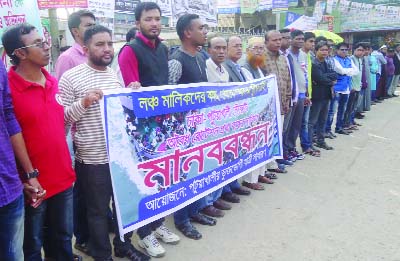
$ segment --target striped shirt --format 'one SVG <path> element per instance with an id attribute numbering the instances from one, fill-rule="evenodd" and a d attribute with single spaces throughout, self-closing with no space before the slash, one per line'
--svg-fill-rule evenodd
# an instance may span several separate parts
<path id="1" fill-rule="evenodd" d="M 75 123 L 76 127 L 76 131 L 74 135 L 74 140 L 76 147 L 76 159 L 85 164 L 104 164 L 108 162 L 104 132 L 103 128 L 99 103 L 95 103 L 85 109 L 81 102 L 89 89 L 100 89 L 102 90 L 122 87 L 115 72 L 110 67 L 105 71 L 101 71 L 91 68 L 86 62 L 73 68 L 64 73 L 59 82 L 59 87 L 61 96 L 65 109 L 65 120 L 67 124 Z"/>

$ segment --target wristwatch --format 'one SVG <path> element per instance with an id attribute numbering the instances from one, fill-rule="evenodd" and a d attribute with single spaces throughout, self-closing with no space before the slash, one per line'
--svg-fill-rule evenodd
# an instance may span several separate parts
<path id="1" fill-rule="evenodd" d="M 39 176 L 39 171 L 36 169 L 32 170 L 34 171 L 25 174 L 26 179 L 28 179 L 35 178 Z"/>

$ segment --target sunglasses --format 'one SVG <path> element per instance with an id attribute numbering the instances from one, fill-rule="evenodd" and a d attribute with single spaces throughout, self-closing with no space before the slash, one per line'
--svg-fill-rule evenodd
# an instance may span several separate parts
<path id="1" fill-rule="evenodd" d="M 350 49 L 340 49 L 340 51 L 348 51 Z"/>

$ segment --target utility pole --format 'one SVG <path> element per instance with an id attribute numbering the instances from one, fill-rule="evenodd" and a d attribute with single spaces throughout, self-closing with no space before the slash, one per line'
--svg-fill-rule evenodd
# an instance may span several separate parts
<path id="1" fill-rule="evenodd" d="M 53 8 L 48 10 L 49 14 L 50 28 L 50 33 L 52 41 L 51 54 L 51 66 L 50 70 L 53 71 L 53 67 L 55 62 L 56 61 L 60 54 L 59 48 L 60 48 L 59 30 L 58 26 L 57 13 L 55 8 Z"/>

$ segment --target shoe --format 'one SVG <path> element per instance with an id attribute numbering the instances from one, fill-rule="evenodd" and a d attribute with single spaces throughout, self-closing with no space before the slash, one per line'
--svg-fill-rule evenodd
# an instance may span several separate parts
<path id="1" fill-rule="evenodd" d="M 214 207 L 221 210 L 228 210 L 232 209 L 232 206 L 230 204 L 226 203 L 222 200 L 221 199 L 217 199 L 213 204 Z"/>
<path id="2" fill-rule="evenodd" d="M 209 206 L 208 206 L 201 210 L 201 213 L 208 216 L 215 217 L 222 217 L 226 214 L 224 212 L 216 208 L 212 205 L 211 205 Z"/>
<path id="3" fill-rule="evenodd" d="M 343 129 L 338 130 L 334 131 L 339 134 L 345 135 L 349 135 L 350 133 L 347 131 Z"/>
<path id="4" fill-rule="evenodd" d="M 294 163 L 296 162 L 297 158 L 289 153 L 289 154 L 284 155 L 283 159 L 291 162 Z"/>
<path id="5" fill-rule="evenodd" d="M 157 228 L 154 232 L 155 237 L 162 240 L 165 243 L 174 245 L 179 243 L 180 239 L 179 236 L 172 232 L 163 224 L 161 226 Z"/>
<path id="6" fill-rule="evenodd" d="M 203 215 L 199 213 L 200 214 L 195 215 L 191 217 L 190 216 L 191 221 L 204 225 L 215 226 L 217 222 L 217 220 L 213 218 Z"/>
<path id="7" fill-rule="evenodd" d="M 75 254 L 73 254 L 73 261 L 83 261 L 83 257 L 79 255 Z"/>
<path id="8" fill-rule="evenodd" d="M 189 222 L 179 225 L 176 225 L 176 227 L 181 233 L 187 237 L 192 239 L 197 240 L 201 239 L 202 237 L 201 233 Z"/>
<path id="9" fill-rule="evenodd" d="M 301 160 L 305 159 L 305 156 L 302 154 L 296 151 L 298 150 L 295 149 L 293 150 L 289 153 L 298 159 L 296 160 Z"/>
<path id="10" fill-rule="evenodd" d="M 148 254 L 153 257 L 160 257 L 164 256 L 166 252 L 165 250 L 160 244 L 152 232 L 151 234 L 147 236 L 141 240 L 138 240 L 138 244 L 141 248 L 145 249 Z"/>
<path id="11" fill-rule="evenodd" d="M 272 180 L 273 179 L 278 179 L 277 175 L 274 173 L 265 171 L 265 172 L 264 176 L 267 177 L 267 178 Z"/>
<path id="12" fill-rule="evenodd" d="M 113 261 L 113 260 L 112 256 L 108 256 L 110 257 L 102 258 L 95 258 L 92 260 L 97 261 Z"/>
<path id="13" fill-rule="evenodd" d="M 333 131 L 330 131 L 324 134 L 325 139 L 326 138 L 333 139 L 337 137 L 336 135 L 331 132 Z"/>
<path id="14" fill-rule="evenodd" d="M 261 174 L 258 178 L 258 182 L 268 184 L 274 184 L 274 182 L 266 176 L 261 176 Z"/>
<path id="15" fill-rule="evenodd" d="M 333 147 L 332 147 L 326 144 L 328 143 L 325 142 L 320 142 L 316 143 L 316 146 L 320 148 L 322 148 L 326 150 L 333 150 Z"/>
<path id="16" fill-rule="evenodd" d="M 75 249 L 78 250 L 83 253 L 87 255 L 88 255 L 88 248 L 87 243 L 83 243 L 81 244 L 75 243 L 74 246 Z"/>
<path id="17" fill-rule="evenodd" d="M 285 166 L 290 166 L 294 165 L 294 163 L 288 160 L 283 159 L 279 159 L 276 161 L 280 164 L 287 165 Z"/>
<path id="18" fill-rule="evenodd" d="M 222 194 L 221 198 L 226 201 L 228 202 L 235 203 L 240 203 L 240 198 L 233 193 L 231 192 L 226 193 Z"/>
<path id="19" fill-rule="evenodd" d="M 366 117 L 360 113 L 356 113 L 355 116 L 355 118 L 360 119 L 362 119 Z"/>
<path id="20" fill-rule="evenodd" d="M 288 172 L 286 169 L 277 168 L 275 169 L 266 169 L 270 172 L 272 172 L 284 174 Z M 265 172 L 265 176 L 267 173 L 268 172 Z"/>
<path id="21" fill-rule="evenodd" d="M 243 181 L 242 184 L 244 186 L 249 188 L 253 190 L 265 190 L 264 186 L 260 185 L 262 184 L 255 183 L 251 183 Z"/>
<path id="22" fill-rule="evenodd" d="M 114 254 L 116 257 L 123 258 L 125 257 L 132 261 L 147 261 L 151 258 L 138 250 L 132 245 L 129 245 L 131 246 L 127 249 L 124 249 L 114 248 Z"/>
<path id="23" fill-rule="evenodd" d="M 250 195 L 251 193 L 250 191 L 241 187 L 237 188 L 236 188 L 231 191 L 234 193 L 240 195 Z"/>
<path id="24" fill-rule="evenodd" d="M 399 97 L 399 95 L 395 94 L 393 94 L 392 97 Z"/>

